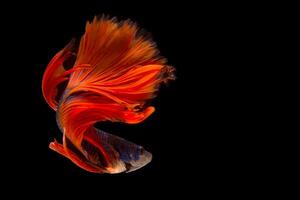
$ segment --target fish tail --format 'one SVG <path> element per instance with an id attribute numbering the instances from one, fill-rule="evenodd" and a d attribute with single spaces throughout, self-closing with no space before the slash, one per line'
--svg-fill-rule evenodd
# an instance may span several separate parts
<path id="1" fill-rule="evenodd" d="M 144 35 L 133 22 L 128 20 L 121 22 L 103 17 L 95 17 L 91 22 L 87 22 L 85 32 L 80 41 L 78 49 L 74 49 L 74 41 L 69 44 L 52 59 L 45 72 L 43 79 L 43 93 L 46 100 L 51 107 L 57 111 L 57 120 L 67 141 L 62 146 L 56 142 L 51 143 L 50 148 L 69 158 L 77 165 L 89 171 L 108 172 L 112 173 L 127 169 L 118 162 L 123 154 L 115 150 L 116 143 L 128 144 L 122 140 L 111 137 L 114 145 L 109 142 L 105 144 L 96 135 L 100 133 L 94 128 L 95 122 L 108 121 L 135 124 L 143 121 L 155 111 L 154 107 L 146 104 L 156 96 L 160 85 L 174 79 L 174 68 L 166 64 L 166 59 L 160 56 L 155 43 Z M 73 68 L 66 70 L 63 65 L 64 61 L 72 56 L 76 57 Z M 63 94 L 59 94 L 57 86 L 63 82 L 67 82 Z M 107 146 L 111 147 L 109 151 Z"/>

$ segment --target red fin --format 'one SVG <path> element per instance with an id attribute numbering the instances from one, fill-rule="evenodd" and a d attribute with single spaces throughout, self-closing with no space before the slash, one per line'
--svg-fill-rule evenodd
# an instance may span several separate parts
<path id="1" fill-rule="evenodd" d="M 173 73 L 175 69 L 165 64 L 165 59 L 158 56 L 158 50 L 153 42 L 140 34 L 136 25 L 129 21 L 119 23 L 114 20 L 102 18 L 94 18 L 93 22 L 88 22 L 86 26 L 86 31 L 81 39 L 75 63 L 73 68 L 67 71 L 63 68 L 62 63 L 69 56 L 68 52 L 72 50 L 72 43 L 56 55 L 50 63 L 44 75 L 43 84 L 43 92 L 46 100 L 51 107 L 56 109 L 58 103 L 54 100 L 57 95 L 57 85 L 65 80 L 69 80 L 67 87 L 58 107 L 57 120 L 61 128 L 65 130 L 64 134 L 80 152 L 84 151 L 81 145 L 83 140 L 92 139 L 91 134 L 94 128 L 93 126 L 96 122 L 109 120 L 133 124 L 142 122 L 156 110 L 152 106 L 146 107 L 148 101 L 154 98 L 159 88 L 160 84 L 174 78 Z M 92 166 L 80 159 L 76 154 L 66 147 L 53 143 L 50 147 L 61 154 L 69 158 L 76 164 L 89 171 L 93 171 Z M 107 156 L 104 148 L 89 141 L 92 144 L 99 150 L 108 164 L 107 171 L 112 172 L 116 162 Z"/>
<path id="2" fill-rule="evenodd" d="M 65 48 L 58 52 L 53 58 L 48 65 L 45 72 L 44 73 L 42 84 L 42 89 L 44 97 L 47 102 L 51 108 L 53 108 L 55 111 L 58 103 L 55 99 L 55 98 L 57 94 L 57 86 L 64 81 L 68 79 L 65 75 L 66 71 L 63 66 L 63 62 L 72 55 L 72 50 L 74 45 L 74 41 L 73 40 L 68 44 L 67 44 Z"/>

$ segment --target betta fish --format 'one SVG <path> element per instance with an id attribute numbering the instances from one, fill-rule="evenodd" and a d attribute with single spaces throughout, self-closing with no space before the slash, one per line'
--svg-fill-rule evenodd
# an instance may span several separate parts
<path id="1" fill-rule="evenodd" d="M 117 136 L 95 128 L 95 123 L 106 121 L 134 124 L 141 123 L 151 115 L 155 110 L 154 106 L 149 106 L 149 101 L 156 97 L 160 84 L 174 79 L 174 68 L 166 64 L 166 59 L 160 56 L 155 43 L 140 30 L 137 25 L 129 20 L 121 21 L 105 17 L 95 17 L 91 22 L 87 22 L 85 32 L 79 41 L 72 40 L 52 58 L 44 73 L 42 83 L 43 96 L 50 107 L 55 110 L 57 123 L 62 133 L 62 144 L 55 140 L 48 146 L 53 150 L 69 159 L 78 166 L 87 171 L 95 173 L 117 173 L 134 171 L 148 164 L 152 158 L 152 154 L 142 147 Z"/>

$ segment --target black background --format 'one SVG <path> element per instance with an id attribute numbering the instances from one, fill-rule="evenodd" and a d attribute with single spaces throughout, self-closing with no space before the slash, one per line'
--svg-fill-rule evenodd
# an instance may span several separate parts
<path id="1" fill-rule="evenodd" d="M 4 126 L 8 127 L 3 133 L 2 149 L 4 173 L 9 173 L 9 184 L 23 186 L 32 184 L 41 186 L 48 191 L 63 191 L 67 187 L 71 187 L 73 192 L 77 191 L 95 193 L 102 197 L 110 190 L 115 191 L 114 195 L 134 195 L 137 190 L 156 197 L 157 192 L 173 193 L 185 187 L 195 188 L 200 191 L 215 188 L 216 184 L 225 187 L 232 181 L 237 183 L 252 172 L 243 168 L 250 163 L 244 161 L 245 154 L 240 151 L 248 144 L 245 137 L 236 133 L 240 131 L 247 132 L 249 127 L 242 126 L 246 120 L 242 114 L 245 108 L 242 102 L 244 86 L 239 85 L 241 79 L 247 78 L 246 69 L 250 61 L 243 61 L 244 70 L 237 68 L 246 53 L 241 46 L 251 42 L 251 37 L 246 36 L 250 31 L 243 26 L 250 23 L 243 13 L 247 11 L 247 6 L 241 6 L 238 11 L 228 4 L 203 4 L 186 2 L 178 3 L 170 1 L 165 3 L 153 1 L 146 2 L 94 1 L 63 2 L 58 1 L 18 3 L 1 7 L 8 12 L 1 19 L 2 35 L 2 48 L 5 52 L 2 56 L 2 87 L 4 118 Z M 161 52 L 168 60 L 168 64 L 175 67 L 177 79 L 166 86 L 162 86 L 159 96 L 153 101 L 156 111 L 150 118 L 141 124 L 132 126 L 104 124 L 104 130 L 123 136 L 127 139 L 143 146 L 153 153 L 153 162 L 136 172 L 126 174 L 108 175 L 91 174 L 80 169 L 68 160 L 49 149 L 48 145 L 55 138 L 61 141 L 61 135 L 55 120 L 55 112 L 50 109 L 42 97 L 41 82 L 44 70 L 52 57 L 73 37 L 79 37 L 83 34 L 86 21 L 99 14 L 104 14 L 124 20 L 129 18 L 150 33 Z M 125 193 L 118 193 L 119 188 L 125 189 Z"/>

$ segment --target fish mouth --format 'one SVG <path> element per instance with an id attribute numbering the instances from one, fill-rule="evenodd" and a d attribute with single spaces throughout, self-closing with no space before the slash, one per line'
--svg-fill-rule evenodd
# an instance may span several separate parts
<path id="1" fill-rule="evenodd" d="M 130 162 L 127 162 L 125 166 L 126 166 L 126 173 L 128 173 L 139 169 L 143 167 L 149 163 L 151 162 L 152 158 L 152 154 L 149 152 L 145 150 L 143 154 L 140 156 L 138 160 L 134 160 Z"/>

